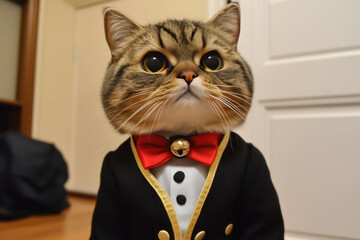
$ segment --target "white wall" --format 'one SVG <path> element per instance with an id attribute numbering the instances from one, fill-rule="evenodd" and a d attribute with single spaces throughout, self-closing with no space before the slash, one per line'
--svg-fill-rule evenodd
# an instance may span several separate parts
<path id="1" fill-rule="evenodd" d="M 72 137 L 73 129 L 73 108 L 75 99 L 74 92 L 74 82 L 75 61 L 73 55 L 73 49 L 75 37 L 76 16 L 76 12 L 73 6 L 61 0 L 42 0 L 40 3 L 37 51 L 33 118 L 33 124 L 32 133 L 33 137 L 41 140 L 55 143 L 63 154 L 68 163 L 70 170 L 73 170 L 72 165 L 73 157 L 72 159 L 73 141 Z M 72 181 L 72 172 L 70 179 Z"/>
<path id="2" fill-rule="evenodd" d="M 105 1 L 105 3 L 93 4 L 77 8 L 72 4 L 73 0 L 41 0 L 38 49 L 33 131 L 33 137 L 47 141 L 54 142 L 62 152 L 68 163 L 70 171 L 70 179 L 67 185 L 67 189 L 89 193 L 97 193 L 101 164 L 104 156 L 108 151 L 116 148 L 127 136 L 122 136 L 114 132 L 103 112 L 100 102 L 100 89 L 105 70 L 110 58 L 110 54 L 104 36 L 102 9 L 107 6 L 114 7 L 132 17 L 142 24 L 163 20 L 169 17 L 174 18 L 180 18 L 187 17 L 192 19 L 207 20 L 207 0 L 194 1 L 190 0 L 177 1 L 173 0 L 155 0 L 151 1 L 139 0 Z M 80 1 L 75 1 L 77 5 Z"/>

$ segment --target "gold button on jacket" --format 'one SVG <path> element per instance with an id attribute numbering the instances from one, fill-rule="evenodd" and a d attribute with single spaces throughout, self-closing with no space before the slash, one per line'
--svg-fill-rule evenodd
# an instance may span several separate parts
<path id="1" fill-rule="evenodd" d="M 169 240 L 170 238 L 170 236 L 168 232 L 164 230 L 160 230 L 162 231 L 159 231 L 158 236 L 159 240 Z"/>
<path id="2" fill-rule="evenodd" d="M 230 235 L 233 230 L 233 224 L 229 224 L 225 229 L 225 235 L 228 235 L 226 236 Z"/>
<path id="3" fill-rule="evenodd" d="M 194 240 L 202 240 L 203 239 L 205 235 L 205 231 L 201 231 L 196 235 Z"/>

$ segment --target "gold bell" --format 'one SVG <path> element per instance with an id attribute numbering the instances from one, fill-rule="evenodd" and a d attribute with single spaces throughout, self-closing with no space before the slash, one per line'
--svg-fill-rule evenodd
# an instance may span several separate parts
<path id="1" fill-rule="evenodd" d="M 188 140 L 184 138 L 179 138 L 175 140 L 170 144 L 170 149 L 174 156 L 175 155 L 177 157 L 184 157 L 189 153 L 190 149 L 190 144 Z"/>

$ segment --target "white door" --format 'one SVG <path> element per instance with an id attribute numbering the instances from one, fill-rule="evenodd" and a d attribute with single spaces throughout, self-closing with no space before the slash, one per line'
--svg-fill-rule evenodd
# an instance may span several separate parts
<path id="1" fill-rule="evenodd" d="M 286 240 L 322 240 L 326 239 L 339 240 L 360 240 L 360 12 L 360 0 L 241 0 L 240 4 L 242 11 L 242 32 L 240 38 L 240 50 L 250 62 L 255 76 L 255 96 L 254 103 L 247 124 L 237 131 L 261 149 L 267 159 L 275 186 L 278 192 L 285 222 Z"/>

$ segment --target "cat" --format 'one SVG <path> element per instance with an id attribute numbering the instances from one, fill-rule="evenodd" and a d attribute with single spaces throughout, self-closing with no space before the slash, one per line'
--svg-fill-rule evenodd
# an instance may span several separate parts
<path id="1" fill-rule="evenodd" d="M 107 70 L 102 89 L 102 102 L 107 116 L 115 129 L 122 133 L 130 133 L 143 134 L 151 132 L 159 132 L 163 134 L 174 135 L 178 134 L 185 135 L 194 132 L 224 132 L 243 123 L 250 108 L 253 91 L 253 78 L 249 67 L 237 51 L 237 45 L 240 28 L 240 22 L 239 9 L 232 3 L 225 12 L 220 13 L 206 24 L 187 20 L 169 20 L 156 24 L 145 26 L 141 26 L 125 16 L 110 9 L 106 12 L 105 19 L 107 41 L 111 50 L 112 58 Z M 191 84 L 181 75 L 186 72 L 194 74 Z"/>
<path id="2" fill-rule="evenodd" d="M 167 20 L 159 23 L 142 26 L 116 10 L 109 8 L 104 11 L 106 39 L 111 52 L 111 60 L 106 71 L 101 92 L 102 105 L 109 120 L 118 133 L 131 134 L 131 138 L 104 158 L 98 199 L 93 218 L 91 239 L 197 239 L 230 239 L 283 239 L 283 223 L 279 203 L 265 162 L 260 152 L 250 144 L 245 143 L 239 136 L 229 131 L 236 126 L 243 124 L 251 106 L 253 91 L 253 78 L 250 67 L 237 51 L 237 46 L 240 30 L 240 9 L 237 3 L 229 4 L 206 23 L 187 20 Z M 153 144 L 150 139 L 162 142 L 162 139 L 170 139 L 170 149 L 174 155 L 159 165 L 146 167 L 140 148 L 144 140 Z M 172 148 L 173 144 L 194 144 L 193 136 L 201 136 L 201 142 L 206 142 L 210 136 L 215 136 L 216 148 L 212 162 L 205 165 L 197 160 L 193 161 L 184 152 L 194 151 L 191 146 L 178 151 Z M 234 196 L 222 191 L 233 189 L 228 184 L 236 186 Z M 251 193 L 251 188 L 243 187 L 253 185 L 262 191 Z M 252 183 L 247 178 L 252 179 L 253 175 L 258 179 Z M 263 205 L 264 209 L 259 211 L 257 204 Z M 203 221 L 213 221 L 206 225 L 202 225 Z M 255 169 L 261 169 L 261 173 L 254 173 Z M 217 204 L 224 204 L 223 211 Z M 208 155 L 207 151 L 199 155 Z M 224 198 L 218 203 L 218 197 Z"/>

